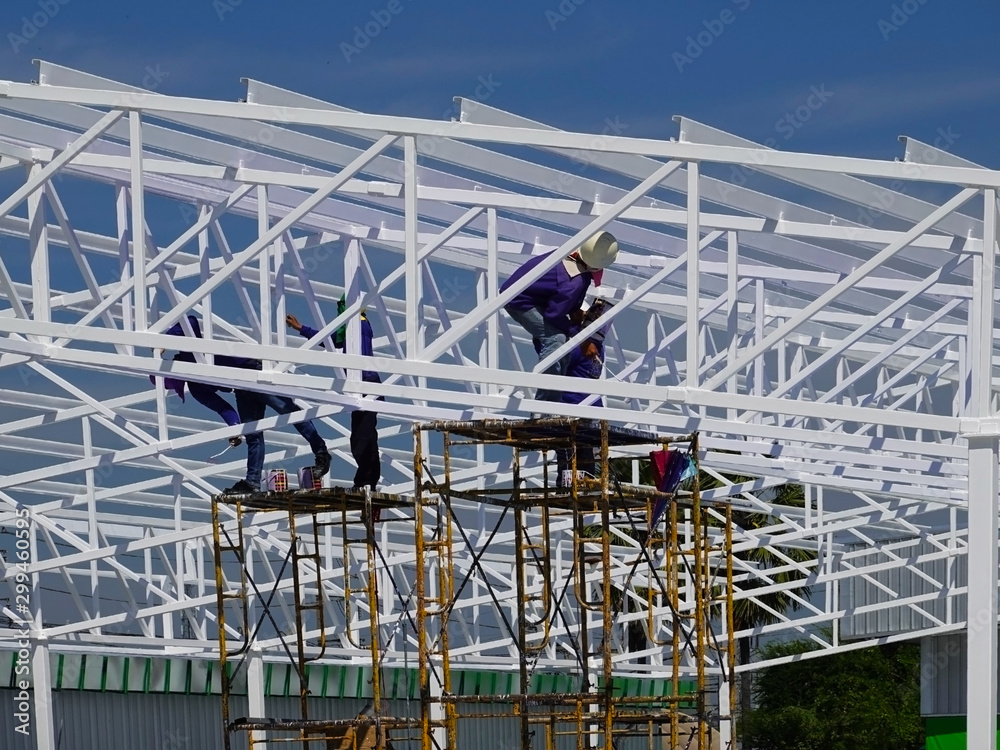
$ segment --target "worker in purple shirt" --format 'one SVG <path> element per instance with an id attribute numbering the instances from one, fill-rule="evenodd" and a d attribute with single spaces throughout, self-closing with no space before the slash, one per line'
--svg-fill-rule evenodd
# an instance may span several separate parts
<path id="1" fill-rule="evenodd" d="M 537 279 L 507 304 L 504 310 L 538 342 L 539 361 L 546 359 L 567 341 L 573 326 L 572 316 L 580 310 L 590 284 L 600 285 L 603 270 L 614 262 L 618 252 L 618 243 L 610 233 L 602 231 L 586 241 L 583 245 Z M 500 288 L 501 293 L 550 255 L 532 257 L 514 272 Z M 545 369 L 546 374 L 565 375 L 569 357 L 565 356 Z M 560 401 L 561 395 L 557 390 L 538 389 L 535 400 Z"/>
<path id="2" fill-rule="evenodd" d="M 605 351 L 604 346 L 604 330 L 595 333 L 580 346 L 573 349 L 568 356 L 566 376 L 599 380 L 603 371 Z M 593 445 L 577 446 L 576 469 L 592 476 L 597 476 L 597 459 Z M 557 462 L 558 480 L 562 480 L 563 476 L 562 471 L 571 469 L 571 457 L 568 451 L 557 451 Z M 592 394 L 581 392 L 563 392 L 561 402 L 569 404 L 580 404 Z M 602 399 L 598 397 L 591 405 L 599 407 L 604 405 Z"/>
<path id="3" fill-rule="evenodd" d="M 567 365 L 565 376 L 590 379 L 600 379 L 604 366 L 606 329 L 602 328 L 596 331 L 579 346 L 572 349 L 567 356 Z M 571 317 L 574 323 L 569 335 L 574 335 L 597 319 L 611 307 L 604 299 L 596 299 L 585 312 L 579 311 Z M 597 460 L 593 446 L 577 446 L 576 469 L 591 475 L 597 475 Z M 556 453 L 557 463 L 557 487 L 563 487 L 563 472 L 571 469 L 571 452 L 565 449 L 557 449 Z M 566 392 L 560 394 L 561 403 L 578 405 L 591 396 L 590 392 Z M 589 405 L 603 407 L 603 401 L 599 396 Z M 533 342 L 537 351 L 539 344 L 536 338 Z"/>
<path id="4" fill-rule="evenodd" d="M 352 455 L 357 465 L 357 469 L 354 479 L 354 490 L 367 487 L 374 491 L 381 476 L 381 465 L 378 445 L 377 422 L 377 413 L 363 410 L 354 410 L 351 416 L 351 426 L 350 441 Z M 373 356 L 373 330 L 367 318 L 364 309 L 361 313 L 361 355 L 366 356 Z M 317 334 L 319 330 L 303 324 L 293 315 L 286 315 L 287 324 L 306 338 L 311 338 Z M 334 332 L 333 341 L 336 348 L 346 351 L 346 326 L 341 326 Z M 362 377 L 363 382 L 382 383 L 378 372 L 363 370 Z M 338 316 L 346 309 L 346 302 L 343 295 L 338 302 Z M 385 400 L 380 396 L 377 400 Z"/>
<path id="5" fill-rule="evenodd" d="M 284 396 L 239 389 L 232 389 L 187 381 L 187 386 L 196 400 L 219 414 L 229 424 L 246 423 L 262 419 L 268 406 L 280 414 L 288 414 L 301 409 L 292 399 Z M 259 492 L 266 448 L 263 432 L 246 434 L 248 452 L 246 477 L 225 490 L 225 494 L 250 494 Z M 309 444 L 314 454 L 313 475 L 317 477 L 325 475 L 329 469 L 331 458 L 325 443 L 309 419 L 292 425 Z M 253 358 L 215 355 L 214 363 L 219 366 L 258 370 L 262 367 L 261 361 Z M 234 390 L 238 418 L 235 423 L 231 421 L 233 414 L 231 405 L 217 393 Z M 188 352 L 179 352 L 173 359 L 180 361 L 195 362 L 194 354 Z M 188 320 L 196 337 L 202 336 L 197 318 L 188 315 Z M 185 335 L 179 322 L 165 332 L 170 335 Z M 168 378 L 166 386 L 177 392 L 176 383 L 183 389 L 184 382 Z M 231 438 L 230 443 L 235 446 L 240 444 L 239 438 Z"/>
<path id="6" fill-rule="evenodd" d="M 221 416 L 229 425 L 256 421 L 264 418 L 264 410 L 269 406 L 281 415 L 299 411 L 298 405 L 287 396 L 236 389 L 188 381 L 187 386 L 196 400 Z M 223 492 L 228 495 L 247 495 L 260 491 L 260 482 L 264 467 L 264 457 L 267 451 L 263 432 L 253 432 L 247 435 L 247 476 Z M 310 419 L 293 425 L 300 435 L 309 443 L 316 464 L 313 468 L 313 476 L 320 477 L 330 471 L 330 452 Z M 223 367 L 236 367 L 243 370 L 260 370 L 261 360 L 250 357 L 233 357 L 223 354 L 215 354 L 214 363 Z M 218 393 L 225 393 L 235 391 L 237 421 L 233 422 L 233 407 Z M 168 378 L 165 386 L 176 392 L 183 394 L 184 381 Z M 188 315 L 191 330 L 197 338 L 201 338 L 201 328 L 196 317 Z M 180 362 L 195 362 L 194 354 L 190 352 L 178 352 L 173 358 Z M 165 331 L 170 336 L 184 336 L 184 331 L 180 323 L 176 323 Z M 236 446 L 240 444 L 240 437 L 229 438 L 230 445 Z"/>
<path id="7" fill-rule="evenodd" d="M 235 426 L 241 422 L 236 410 L 227 400 L 221 397 L 219 393 L 231 393 L 232 388 L 207 384 L 167 377 L 164 382 L 167 389 L 176 393 L 183 403 L 185 399 L 185 386 L 196 401 L 218 414 L 228 426 Z M 196 359 L 192 352 L 178 352 L 171 358 L 175 361 L 194 363 Z M 188 315 L 187 319 L 196 338 L 203 337 L 197 317 Z M 177 323 L 164 332 L 168 335 L 181 336 L 185 334 L 181 323 Z M 234 447 L 239 446 L 242 442 L 242 436 L 229 437 L 229 444 Z M 220 365 L 222 360 L 233 359 L 219 355 L 216 359 Z M 155 378 L 150 375 L 150 380 L 155 383 Z"/>

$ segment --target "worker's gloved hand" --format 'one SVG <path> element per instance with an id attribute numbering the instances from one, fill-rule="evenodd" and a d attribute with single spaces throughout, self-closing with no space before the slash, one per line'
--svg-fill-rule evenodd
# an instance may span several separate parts
<path id="1" fill-rule="evenodd" d="M 582 308 L 573 311 L 569 313 L 569 319 L 573 325 L 579 326 L 583 323 L 585 316 L 585 312 Z"/>
<path id="2" fill-rule="evenodd" d="M 296 331 L 301 331 L 302 325 L 298 320 L 293 314 L 286 314 L 286 324 L 290 327 Z"/>
<path id="3" fill-rule="evenodd" d="M 588 359 L 599 359 L 599 349 L 593 340 L 588 340 L 580 346 L 582 356 Z"/>

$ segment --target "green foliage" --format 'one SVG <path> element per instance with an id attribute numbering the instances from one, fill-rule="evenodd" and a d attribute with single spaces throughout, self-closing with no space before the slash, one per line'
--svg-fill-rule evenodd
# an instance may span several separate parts
<path id="1" fill-rule="evenodd" d="M 746 598 L 734 602 L 734 625 L 737 630 L 772 624 L 779 620 L 767 609 Z M 739 554 L 740 559 L 755 564 L 763 569 L 784 566 L 788 564 L 767 547 L 758 547 Z M 773 503 L 791 507 L 802 507 L 804 503 L 804 491 L 801 485 L 785 484 L 774 489 Z M 747 531 L 764 528 L 775 524 L 775 517 L 762 513 L 734 512 L 733 517 L 734 525 Z M 768 607 L 779 612 L 798 609 L 801 605 L 786 592 L 781 591 L 757 596 Z M 782 548 L 781 553 L 786 558 L 797 563 L 807 563 L 815 559 L 815 553 L 809 550 L 793 548 Z M 772 575 L 774 583 L 787 583 L 805 578 L 804 574 L 794 569 Z M 739 589 L 746 591 L 771 585 L 760 579 L 740 582 Z M 702 491 L 721 486 L 721 482 L 703 473 L 701 487 Z M 728 480 L 736 484 L 752 481 L 753 477 L 727 476 Z M 801 597 L 809 598 L 808 590 L 799 589 L 796 593 Z"/>
<path id="2" fill-rule="evenodd" d="M 610 476 L 623 483 L 632 483 L 633 479 L 633 462 L 637 460 L 632 458 L 612 458 L 609 462 Z M 651 462 L 647 459 L 638 459 L 639 463 L 639 484 L 644 485 L 654 485 Z"/>
<path id="3" fill-rule="evenodd" d="M 923 726 L 919 711 L 919 645 L 897 644 L 844 653 L 765 668 L 758 673 L 754 690 L 757 706 L 746 717 L 742 728 L 746 746 L 761 750 L 917 750 L 923 749 Z M 819 646 L 807 640 L 788 643 L 771 643 L 761 648 L 760 657 L 765 660 L 814 650 Z"/>

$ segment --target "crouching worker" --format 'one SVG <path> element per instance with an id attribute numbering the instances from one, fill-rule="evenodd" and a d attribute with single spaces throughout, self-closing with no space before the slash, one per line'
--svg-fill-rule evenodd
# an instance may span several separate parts
<path id="1" fill-rule="evenodd" d="M 586 379 L 600 379 L 604 369 L 606 328 L 600 328 L 577 347 L 573 348 L 567 356 L 566 376 Z M 574 335 L 594 322 L 611 307 L 604 299 L 596 299 L 586 311 L 579 310 L 571 315 L 574 325 L 569 334 Z M 583 445 L 576 448 L 576 470 L 592 476 L 598 475 L 597 457 L 593 446 Z M 571 450 L 559 448 L 556 452 L 557 466 L 556 483 L 557 487 L 570 486 L 564 479 L 572 476 L 565 473 L 571 471 L 572 459 Z M 561 392 L 560 399 L 561 403 L 577 405 L 591 397 L 591 393 L 581 392 Z M 599 407 L 603 406 L 602 398 L 598 397 L 590 405 Z M 533 340 L 537 352 L 539 341 Z"/>
<path id="2" fill-rule="evenodd" d="M 357 465 L 357 469 L 354 479 L 354 489 L 367 487 L 374 491 L 381 475 L 381 468 L 378 444 L 377 423 L 377 413 L 363 410 L 354 410 L 351 415 L 350 443 L 352 455 Z M 361 332 L 360 353 L 364 356 L 373 356 L 373 330 L 367 318 L 364 309 L 360 313 Z M 286 315 L 286 324 L 306 338 L 311 338 L 317 334 L 319 330 L 303 324 L 293 315 Z M 341 326 L 334 332 L 333 341 L 336 348 L 346 351 L 346 326 Z M 382 383 L 378 372 L 363 370 L 362 377 L 363 382 Z M 338 302 L 337 315 L 342 314 L 346 308 L 346 299 L 342 296 Z M 380 396 L 377 400 L 385 400 Z"/>
<path id="3" fill-rule="evenodd" d="M 539 361 L 546 359 L 568 340 L 574 325 L 572 317 L 581 307 L 590 284 L 600 285 L 603 270 L 614 262 L 618 252 L 618 243 L 609 232 L 600 232 L 589 239 L 578 249 L 558 263 L 511 300 L 505 308 L 508 314 L 526 330 L 532 338 L 538 340 Z M 499 290 L 504 291 L 550 255 L 533 256 L 513 273 Z M 561 375 L 567 374 L 568 355 L 550 365 L 544 372 L 548 374 Z M 558 401 L 562 398 L 559 390 L 539 389 L 535 396 L 537 401 Z"/>

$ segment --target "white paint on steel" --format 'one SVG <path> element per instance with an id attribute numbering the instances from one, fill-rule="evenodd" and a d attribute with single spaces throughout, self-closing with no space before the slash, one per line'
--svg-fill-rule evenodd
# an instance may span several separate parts
<path id="1" fill-rule="evenodd" d="M 388 399 L 363 405 L 379 412 L 387 490 L 410 492 L 413 468 L 405 440 L 413 421 L 541 412 L 587 416 L 672 433 L 701 430 L 704 464 L 724 481 L 708 494 L 770 516 L 767 526 L 734 532 L 737 553 L 767 546 L 771 562 L 738 565 L 735 597 L 765 607 L 764 594 L 786 592 L 800 607 L 736 636 L 806 634 L 822 647 L 812 658 L 923 633 L 944 638 L 978 618 L 994 625 L 968 629 L 975 662 L 968 675 L 970 735 L 991 741 L 996 701 L 997 484 L 995 210 L 1000 174 L 908 139 L 907 163 L 773 151 L 683 118 L 677 142 L 569 133 L 464 99 L 458 123 L 363 114 L 251 80 L 246 104 L 139 93 L 124 85 L 42 62 L 41 86 L 0 81 L 0 152 L 5 167 L 20 164 L 26 180 L 0 201 L 0 231 L 6 243 L 0 268 L 0 402 L 0 453 L 12 463 L 0 482 L 0 526 L 25 509 L 34 523 L 32 639 L 38 649 L 206 656 L 215 648 L 207 497 L 242 473 L 240 453 L 214 466 L 198 459 L 241 430 L 268 429 L 268 462 L 307 460 L 308 447 L 278 428 L 307 416 L 319 420 L 337 459 L 350 456 L 342 418 L 369 394 Z M 557 256 L 502 295 L 498 286 L 527 256 L 572 248 L 601 227 L 617 235 L 623 250 L 599 292 L 613 301 L 605 376 L 587 385 L 605 406 L 536 403 L 530 397 L 537 386 L 571 389 L 580 382 L 539 373 L 525 332 L 504 317 L 503 305 Z M 515 598 L 511 529 L 500 529 L 474 570 L 472 549 L 456 549 L 455 572 L 472 580 L 453 612 L 455 666 L 502 671 L 514 665 L 514 642 L 497 622 Z M 308 411 L 233 428 L 185 410 L 146 377 L 167 374 L 294 396 Z M 387 666 L 404 666 L 414 657 L 404 607 L 415 556 L 405 522 L 384 525 L 380 581 Z M 114 211 L 86 227 L 53 180 L 65 174 L 114 191 Z M 479 448 L 453 457 L 452 478 L 461 487 L 486 487 L 510 472 L 509 459 Z M 316 347 L 344 323 L 356 334 L 359 309 L 376 317 L 376 358 L 333 352 Z M 266 578 L 288 543 L 279 517 L 261 515 L 254 526 L 254 575 Z M 538 669 L 572 668 L 577 623 L 557 623 Z M 147 216 L 153 201 L 174 203 L 191 217 L 175 237 L 154 237 Z M 344 553 L 334 534 L 324 545 L 325 594 L 336 622 Z M 734 169 L 794 185 L 800 203 L 718 178 Z M 620 672 L 665 675 L 671 668 L 657 648 L 615 657 Z M 283 312 L 306 309 L 321 332 L 309 342 L 285 338 Z M 270 364 L 260 373 L 209 367 L 202 355 L 254 356 Z M 496 508 L 459 506 L 480 545 L 499 516 Z M 203 319 L 205 339 L 165 337 L 162 332 L 192 311 Z M 834 212 L 815 193 L 870 211 L 871 226 Z M 553 528 L 557 570 L 569 570 L 568 525 Z M 321 256 L 332 268 L 345 248 L 343 284 L 309 271 Z M 806 507 L 781 504 L 785 484 L 806 485 Z M 164 361 L 149 351 L 183 345 L 195 363 Z M 367 657 L 340 640 L 330 658 L 362 664 Z M 940 204 L 917 197 L 926 181 L 951 188 Z M 630 553 L 624 546 L 612 580 L 624 586 Z M 866 178 L 902 179 L 906 190 L 888 191 Z M 361 368 L 383 372 L 382 385 L 359 382 Z M 0 648 L 13 648 L 15 629 L 0 629 Z M 53 262 L 71 256 L 76 283 Z M 258 643 L 268 656 L 282 647 L 269 635 Z M 522 472 L 536 482 L 541 464 L 529 459 Z M 790 548 L 810 549 L 816 558 L 795 562 Z M 347 288 L 347 312 L 336 316 L 333 305 Z M 654 608 L 658 638 L 670 619 Z M 12 211 L 26 200 L 27 220 Z M 94 388 L 102 376 L 114 392 Z"/>

